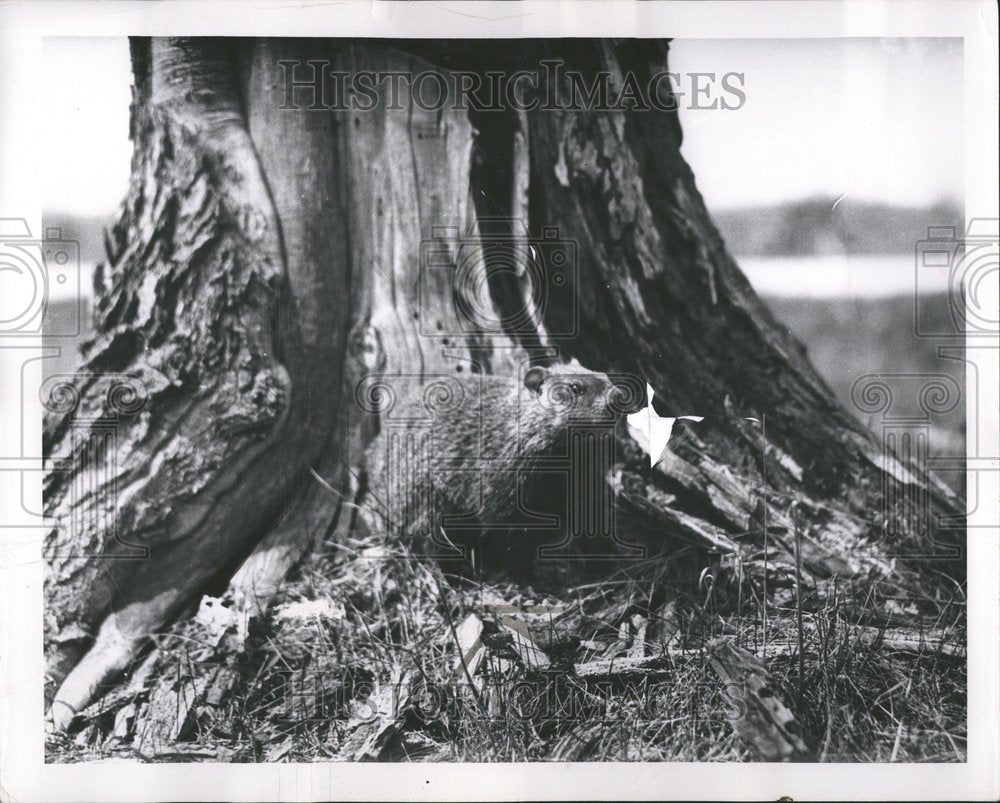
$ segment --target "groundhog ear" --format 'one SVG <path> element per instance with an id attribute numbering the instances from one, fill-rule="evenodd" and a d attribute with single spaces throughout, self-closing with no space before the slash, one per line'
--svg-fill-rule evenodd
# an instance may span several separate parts
<path id="1" fill-rule="evenodd" d="M 524 377 L 524 383 L 527 388 L 533 392 L 537 393 L 546 375 L 546 371 L 543 367 L 535 366 L 528 370 Z"/>

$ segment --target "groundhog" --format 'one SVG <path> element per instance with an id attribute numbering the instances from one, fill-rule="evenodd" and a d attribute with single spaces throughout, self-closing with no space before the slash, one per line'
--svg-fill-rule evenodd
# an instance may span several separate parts
<path id="1" fill-rule="evenodd" d="M 521 380 L 485 375 L 436 377 L 408 387 L 406 377 L 369 377 L 360 387 L 359 400 L 379 417 L 381 431 L 369 462 L 372 499 L 378 520 L 388 536 L 402 539 L 410 548 L 441 556 L 466 554 L 471 546 L 491 544 L 493 554 L 509 552 L 516 543 L 558 542 L 564 535 L 567 492 L 597 493 L 605 478 L 578 475 L 604 470 L 592 464 L 582 468 L 571 457 L 570 432 L 611 435 L 617 420 L 637 405 L 630 388 L 612 382 L 607 375 L 572 365 L 528 368 Z"/>

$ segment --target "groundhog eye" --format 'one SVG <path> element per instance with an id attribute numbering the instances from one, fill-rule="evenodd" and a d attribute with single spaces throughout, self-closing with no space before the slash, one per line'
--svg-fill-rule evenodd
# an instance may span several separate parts
<path id="1" fill-rule="evenodd" d="M 577 382 L 571 383 L 571 388 L 574 394 L 581 395 L 583 391 L 583 388 L 581 384 Z"/>

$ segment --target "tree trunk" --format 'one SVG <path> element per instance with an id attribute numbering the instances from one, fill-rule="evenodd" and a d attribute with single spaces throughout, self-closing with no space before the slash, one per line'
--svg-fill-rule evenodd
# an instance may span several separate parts
<path id="1" fill-rule="evenodd" d="M 668 456 L 652 473 L 634 461 L 609 480 L 619 506 L 654 523 L 662 534 L 754 561 L 765 549 L 765 573 L 792 571 L 787 535 L 799 517 L 804 567 L 816 583 L 843 575 L 911 586 L 907 566 L 891 555 L 934 551 L 952 576 L 962 576 L 961 556 L 935 523 L 960 512 L 958 499 L 922 467 L 892 454 L 835 401 L 797 342 L 773 320 L 727 253 L 681 155 L 677 112 L 543 110 L 502 113 L 424 110 L 404 93 L 396 109 L 383 98 L 373 111 L 286 110 L 282 62 L 330 61 L 330 70 L 419 71 L 462 67 L 538 69 L 540 58 L 557 58 L 589 78 L 605 70 L 616 93 L 627 71 L 641 77 L 666 69 L 667 44 L 570 40 L 524 44 L 332 41 L 141 39 L 133 41 L 132 180 L 97 288 L 96 333 L 74 382 L 42 389 L 48 399 L 46 508 L 60 524 L 47 536 L 46 645 L 54 720 L 63 725 L 126 666 L 148 636 L 195 608 L 202 594 L 229 586 L 245 611 L 264 610 L 284 576 L 315 543 L 373 523 L 353 503 L 365 501 L 365 474 L 388 421 L 357 394 L 371 375 L 400 377 L 419 388 L 464 371 L 515 377 L 520 366 L 559 354 L 595 371 L 623 371 L 651 384 L 661 405 L 672 413 L 719 416 L 678 430 Z M 568 285 L 537 302 L 521 225 L 545 248 L 543 228 L 552 227 L 578 254 Z M 463 268 L 464 249 L 482 240 L 481 259 Z M 425 270 L 425 248 L 433 248 L 445 270 Z"/>

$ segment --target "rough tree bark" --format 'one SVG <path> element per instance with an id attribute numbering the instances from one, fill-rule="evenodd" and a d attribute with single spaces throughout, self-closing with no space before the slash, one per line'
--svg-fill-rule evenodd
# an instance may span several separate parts
<path id="1" fill-rule="evenodd" d="M 775 572 L 790 571 L 793 504 L 803 528 L 803 563 L 815 583 L 838 576 L 892 578 L 906 589 L 906 571 L 889 556 L 894 548 L 913 554 L 929 544 L 926 525 L 911 526 L 920 504 L 934 517 L 959 514 L 959 500 L 921 467 L 884 453 L 878 440 L 837 404 L 798 343 L 772 319 L 725 249 L 681 155 L 677 112 L 638 111 L 428 112 L 402 97 L 402 108 L 367 111 L 282 110 L 285 89 L 278 61 L 322 60 L 338 70 L 537 69 L 541 58 L 555 58 L 588 77 L 607 70 L 614 93 L 628 71 L 642 77 L 667 68 L 665 42 L 537 41 L 512 50 L 508 45 L 412 42 L 133 40 L 132 175 L 130 190 L 108 244 L 108 265 L 98 280 L 94 338 L 74 382 L 48 387 L 46 508 L 58 523 L 47 538 L 46 645 L 53 718 L 63 725 L 124 668 L 149 635 L 193 609 L 204 592 L 229 586 L 246 611 L 265 608 L 285 574 L 318 539 L 340 536 L 359 523 L 354 504 L 374 436 L 370 418 L 355 402 L 355 387 L 368 373 L 409 374 L 418 385 L 471 364 L 484 373 L 508 374 L 553 346 L 592 370 L 625 369 L 650 382 L 662 404 L 675 413 L 722 414 L 726 425 L 680 428 L 666 461 L 631 484 L 609 476 L 622 500 L 657 521 L 667 535 L 752 558 L 769 541 Z M 419 282 L 420 247 L 442 225 L 475 240 L 488 218 L 525 222 L 534 236 L 546 225 L 576 243 L 579 260 L 570 302 L 531 307 L 527 274 L 488 271 L 490 246 L 473 279 L 456 290 L 445 280 Z M 456 319 L 455 292 L 475 294 L 465 301 L 513 322 L 502 331 L 478 330 Z M 891 507 L 883 504 L 886 482 L 920 491 L 894 495 Z M 434 242 L 457 260 L 457 244 L 442 235 Z M 948 573 L 961 577 L 961 556 L 953 554 Z M 766 418 L 766 431 L 742 417 Z"/>

